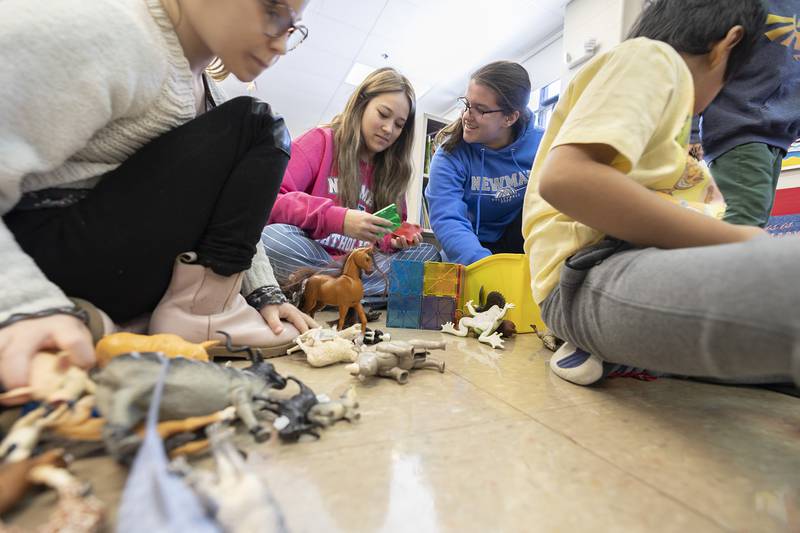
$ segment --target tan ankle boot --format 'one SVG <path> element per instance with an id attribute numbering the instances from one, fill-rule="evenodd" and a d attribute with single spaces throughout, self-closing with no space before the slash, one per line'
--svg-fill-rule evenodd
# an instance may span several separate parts
<path id="1" fill-rule="evenodd" d="M 93 344 L 106 335 L 116 332 L 117 327 L 106 313 L 87 300 L 73 297 L 70 299 L 75 306 L 86 311 L 89 317 L 89 322 L 87 326 L 93 338 Z"/>
<path id="2" fill-rule="evenodd" d="M 183 253 L 176 260 L 170 285 L 152 315 L 149 328 L 149 334 L 168 333 L 176 334 L 188 341 L 197 343 L 209 340 L 220 339 L 223 345 L 207 350 L 211 356 L 230 353 L 224 347 L 224 338 L 216 331 L 224 331 L 231 335 L 233 344 L 239 346 L 244 345 L 259 349 L 264 357 L 273 357 L 285 354 L 288 349 L 293 346 L 293 339 L 300 334 L 291 324 L 283 322 L 284 330 L 279 336 L 274 334 L 259 312 L 248 304 L 240 293 L 243 273 L 227 277 L 216 274 L 209 268 L 194 263 L 196 255 L 192 253 Z"/>

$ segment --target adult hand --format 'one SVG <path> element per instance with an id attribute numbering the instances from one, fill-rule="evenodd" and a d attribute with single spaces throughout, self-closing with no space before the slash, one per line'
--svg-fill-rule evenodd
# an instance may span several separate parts
<path id="1" fill-rule="evenodd" d="M 344 221 L 343 233 L 348 236 L 364 241 L 371 242 L 375 242 L 382 238 L 383 235 L 391 232 L 392 223 L 387 220 L 359 210 L 349 209 L 346 213 Z"/>
<path id="2" fill-rule="evenodd" d="M 39 351 L 66 351 L 72 364 L 84 368 L 91 368 L 95 363 L 95 355 L 91 334 L 85 324 L 75 317 L 63 313 L 46 317 L 19 321 L 0 330 L 0 380 L 6 389 L 11 389 L 26 386 L 29 381 L 29 373 L 30 359 Z"/>
<path id="3" fill-rule="evenodd" d="M 276 336 L 284 332 L 284 327 L 280 320 L 285 320 L 292 324 L 301 334 L 305 332 L 310 328 L 314 328 L 319 327 L 319 324 L 306 314 L 302 312 L 289 302 L 276 305 L 267 305 L 262 308 L 260 313 Z"/>

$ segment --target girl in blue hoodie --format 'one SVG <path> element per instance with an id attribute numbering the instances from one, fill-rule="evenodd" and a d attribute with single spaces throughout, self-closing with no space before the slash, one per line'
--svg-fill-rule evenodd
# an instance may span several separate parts
<path id="1" fill-rule="evenodd" d="M 458 99 L 464 107 L 459 118 L 440 132 L 436 139 L 438 149 L 431 162 L 430 179 L 426 192 L 432 228 L 443 248 L 447 260 L 466 265 L 496 253 L 523 253 L 523 240 L 521 232 L 521 217 L 523 201 L 532 163 L 544 132 L 534 127 L 528 104 L 531 92 L 531 83 L 527 71 L 518 63 L 499 61 L 484 66 L 472 75 L 465 96 Z"/>

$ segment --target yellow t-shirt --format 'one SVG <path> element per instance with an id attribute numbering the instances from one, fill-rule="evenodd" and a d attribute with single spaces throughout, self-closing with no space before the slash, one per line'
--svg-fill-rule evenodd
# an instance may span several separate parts
<path id="1" fill-rule="evenodd" d="M 694 87 L 691 73 L 681 56 L 668 44 L 644 38 L 638 38 L 624 42 L 591 62 L 578 73 L 560 99 L 535 159 L 523 207 L 523 231 L 526 254 L 530 257 L 533 298 L 541 304 L 558 283 L 564 261 L 577 251 L 602 239 L 603 233 L 576 221 L 552 207 L 538 194 L 539 172 L 552 148 L 567 144 L 603 144 L 614 148 L 618 153 L 611 165 L 644 186 L 667 199 L 712 216 L 722 217 L 725 207 L 707 168 L 688 156 L 694 101 Z"/>

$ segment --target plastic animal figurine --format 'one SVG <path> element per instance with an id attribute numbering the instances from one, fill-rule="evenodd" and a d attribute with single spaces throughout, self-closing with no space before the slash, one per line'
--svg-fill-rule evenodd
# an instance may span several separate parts
<path id="1" fill-rule="evenodd" d="M 344 323 L 344 328 L 348 328 L 356 324 L 360 324 L 360 319 L 357 314 L 355 309 L 352 308 L 348 310 Z M 381 312 L 377 310 L 365 307 L 364 312 L 368 323 L 379 321 L 381 318 Z M 326 322 L 328 326 L 338 328 L 339 318 L 337 318 Z"/>
<path id="2" fill-rule="evenodd" d="M 67 404 L 62 404 L 51 412 L 45 407 L 40 407 L 19 418 L 13 425 L 5 439 L 0 444 L 0 458 L 7 462 L 15 462 L 22 461 L 30 457 L 39 440 L 41 434 L 44 429 L 55 422 L 68 408 Z"/>
<path id="3" fill-rule="evenodd" d="M 354 308 L 360 320 L 362 331 L 367 331 L 367 319 L 361 304 L 364 292 L 361 277 L 362 272 L 372 273 L 374 269 L 373 248 L 360 248 L 354 250 L 347 255 L 340 275 L 336 277 L 325 274 L 316 274 L 307 278 L 303 295 L 302 311 L 313 317 L 316 312 L 320 310 L 326 305 L 338 306 L 339 314 L 338 330 L 343 330 L 346 316 L 349 309 Z"/>
<path id="4" fill-rule="evenodd" d="M 39 352 L 31 359 L 30 376 L 30 385 L 25 387 L 17 388 L 0 395 L 0 403 L 15 404 L 26 401 L 33 400 L 49 404 L 75 401 L 86 392 L 93 393 L 94 385 L 85 371 L 72 365 L 69 360 L 68 354 L 64 353 L 55 354 L 48 352 Z"/>
<path id="5" fill-rule="evenodd" d="M 496 331 L 500 334 L 502 338 L 513 338 L 517 334 L 516 325 L 512 321 L 508 320 L 502 320 Z"/>
<path id="6" fill-rule="evenodd" d="M 206 362 L 210 360 L 207 349 L 221 344 L 219 340 L 211 340 L 197 344 L 186 341 L 179 336 L 170 334 L 144 335 L 122 332 L 105 336 L 98 341 L 95 348 L 96 352 L 97 366 L 103 369 L 113 357 L 127 353 L 136 352 L 157 352 L 162 353 L 169 357 L 183 357 Z"/>
<path id="7" fill-rule="evenodd" d="M 166 443 L 170 443 L 169 438 L 183 434 L 191 434 L 201 429 L 216 423 L 225 422 L 231 422 L 236 419 L 236 411 L 235 407 L 231 406 L 223 410 L 206 416 L 192 417 L 182 420 L 165 421 L 161 422 L 157 425 L 157 432 Z M 209 446 L 209 439 L 203 439 L 195 440 L 193 437 L 192 440 L 178 446 L 172 447 L 168 444 L 166 446 L 169 451 L 169 455 L 171 459 L 181 455 L 192 455 L 206 451 Z M 140 428 L 138 432 L 140 436 L 144 437 L 144 429 Z"/>
<path id="8" fill-rule="evenodd" d="M 93 412 L 96 404 L 96 397 L 93 395 L 87 395 L 80 399 L 52 423 L 48 429 L 57 436 L 72 440 L 83 441 L 98 441 L 102 440 L 102 429 L 105 423 L 103 418 L 93 416 Z"/>
<path id="9" fill-rule="evenodd" d="M 37 456 L 17 462 L 0 464 L 0 516 L 12 508 L 23 498 L 34 482 L 29 475 L 34 468 L 47 465 L 62 468 L 66 466 L 63 449 L 54 449 Z"/>
<path id="10" fill-rule="evenodd" d="M 382 342 L 391 340 L 391 335 L 380 330 L 372 330 L 368 329 L 365 333 L 363 337 L 363 344 L 368 345 L 374 345 Z"/>
<path id="11" fill-rule="evenodd" d="M 560 339 L 550 332 L 542 332 L 538 330 L 537 326 L 532 324 L 531 326 L 534 332 L 537 336 L 542 342 L 545 348 L 555 353 L 564 343 L 564 341 Z"/>
<path id="12" fill-rule="evenodd" d="M 413 369 L 426 368 L 434 368 L 443 374 L 446 363 L 428 358 L 429 351 L 436 349 L 445 349 L 446 342 L 413 340 L 408 342 L 401 341 L 385 342 L 374 346 L 374 351 L 363 350 L 359 355 L 357 362 L 347 366 L 350 373 L 362 379 L 372 376 L 391 378 L 402 384 L 407 383 L 409 371 Z"/>
<path id="13" fill-rule="evenodd" d="M 275 371 L 273 366 L 254 353 L 252 365 L 244 370 L 181 358 L 171 359 L 159 412 L 160 420 L 180 420 L 195 416 L 208 415 L 222 410 L 232 404 L 236 409 L 236 413 L 259 443 L 269 438 L 270 431 L 257 420 L 256 415 L 264 402 L 269 400 L 273 389 L 283 389 L 287 381 Z M 104 440 L 109 451 L 118 458 L 129 457 L 131 450 L 136 449 L 141 439 L 132 432 L 143 420 L 164 359 L 160 354 L 126 354 L 115 358 L 94 378 L 97 383 L 97 406 L 107 421 L 103 431 Z"/>
<path id="14" fill-rule="evenodd" d="M 360 413 L 358 412 L 359 404 L 356 397 L 355 388 L 351 387 L 337 400 L 328 401 L 318 403 L 311 408 L 307 415 L 308 420 L 323 427 L 329 427 L 339 420 L 345 420 L 352 422 L 360 419 Z"/>
<path id="15" fill-rule="evenodd" d="M 264 470 L 256 454 L 250 454 L 246 461 L 233 443 L 233 433 L 232 428 L 216 424 L 207 429 L 216 468 L 214 473 L 199 469 L 193 469 L 183 458 L 172 462 L 171 469 L 180 473 L 198 496 L 201 502 L 226 533 L 246 533 L 262 531 L 281 533 L 288 531 L 283 514 L 265 482 L 257 473 Z"/>
<path id="16" fill-rule="evenodd" d="M 165 445 L 156 430 L 166 384 L 169 380 L 173 364 L 190 363 L 202 366 L 210 363 L 193 362 L 182 358 L 170 359 L 159 355 L 155 362 L 158 366 L 157 374 L 149 388 L 153 394 L 146 400 L 147 407 L 145 436 L 132 463 L 118 509 L 116 529 L 118 533 L 138 533 L 144 531 L 190 531 L 194 533 L 219 533 L 220 529 L 207 514 L 197 497 L 181 478 L 169 469 L 169 464 L 164 450 Z M 129 356 L 125 355 L 114 360 L 103 372 L 107 371 Z M 190 386 L 184 371 L 177 376 L 173 375 L 171 380 L 183 376 L 185 385 Z M 153 367 L 148 366 L 147 373 Z"/>
<path id="17" fill-rule="evenodd" d="M 39 528 L 38 533 L 54 533 L 69 532 L 94 533 L 103 530 L 105 519 L 105 505 L 98 499 L 91 495 L 83 495 L 70 492 L 60 492 L 56 509 L 46 524 Z"/>
<path id="18" fill-rule="evenodd" d="M 265 408 L 278 416 L 273 425 L 278 430 L 278 434 L 281 439 L 286 441 L 295 442 L 304 434 L 309 434 L 320 439 L 319 434 L 313 430 L 322 425 L 309 419 L 307 416 L 312 408 L 319 403 L 316 394 L 308 386 L 290 375 L 287 379 L 293 381 L 299 386 L 300 390 L 296 395 L 284 400 L 265 400 Z"/>
<path id="19" fill-rule="evenodd" d="M 478 340 L 483 343 L 488 344 L 494 348 L 504 348 L 504 342 L 499 333 L 495 332 L 502 322 L 507 311 L 515 307 L 513 303 L 506 303 L 502 308 L 496 305 L 491 306 L 487 311 L 479 312 L 474 309 L 472 299 L 466 303 L 467 310 L 471 316 L 463 317 L 459 321 L 457 330 L 452 322 L 448 322 L 442 326 L 442 332 L 452 334 L 461 337 L 466 337 L 471 331 L 478 335 Z"/>
<path id="20" fill-rule="evenodd" d="M 289 350 L 289 354 L 301 350 L 305 353 L 308 363 L 314 367 L 322 367 L 331 365 L 341 362 L 353 363 L 357 357 L 357 349 L 353 341 L 361 334 L 361 325 L 357 324 L 352 327 L 340 332 L 326 328 L 315 328 L 308 331 L 295 338 L 296 347 Z"/>

